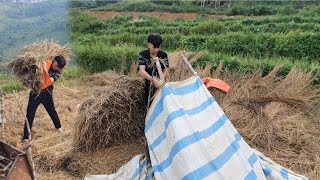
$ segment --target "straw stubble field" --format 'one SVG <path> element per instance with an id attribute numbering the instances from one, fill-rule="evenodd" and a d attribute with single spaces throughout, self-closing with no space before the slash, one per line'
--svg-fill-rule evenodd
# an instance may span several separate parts
<path id="1" fill-rule="evenodd" d="M 136 76 L 136 72 L 131 72 L 132 76 L 123 76 L 111 71 L 89 76 L 80 87 L 68 88 L 60 86 L 55 87 L 53 96 L 65 131 L 61 133 L 56 132 L 50 119 L 43 107 L 39 107 L 33 128 L 33 137 L 32 148 L 36 171 L 40 179 L 49 177 L 53 179 L 79 179 L 87 174 L 109 174 L 114 172 L 126 162 L 139 153 L 145 153 L 145 140 L 143 136 L 144 109 L 142 97 L 143 80 Z M 196 69 L 201 77 L 221 78 L 231 86 L 231 90 L 226 94 L 214 89 L 209 89 L 219 104 L 229 117 L 231 121 L 250 146 L 260 151 L 276 162 L 296 172 L 307 176 L 311 179 L 320 179 L 320 171 L 320 121 L 320 89 L 311 85 L 313 76 L 309 73 L 304 72 L 294 68 L 285 79 L 279 79 L 276 75 L 280 68 L 276 68 L 265 77 L 260 71 L 240 75 L 229 72 L 223 72 L 220 65 L 215 72 L 211 72 L 209 66 Z M 23 125 L 23 116 L 11 93 L 4 97 L 4 111 L 7 121 L 5 129 L 5 135 L 8 143 L 21 148 L 19 143 Z M 182 67 L 177 64 L 178 68 L 170 69 L 170 80 L 174 81 L 186 78 L 191 75 L 186 66 Z M 27 104 L 28 91 L 18 93 L 21 105 L 25 108 Z M 187 57 L 192 59 L 191 55 Z"/>

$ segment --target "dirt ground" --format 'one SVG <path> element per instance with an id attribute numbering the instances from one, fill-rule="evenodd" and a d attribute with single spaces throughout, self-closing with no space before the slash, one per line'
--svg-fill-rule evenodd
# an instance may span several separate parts
<path id="1" fill-rule="evenodd" d="M 49 148 L 53 146 L 53 142 L 59 145 L 64 142 L 68 142 L 71 138 L 72 131 L 75 118 L 78 113 L 78 108 L 84 99 L 86 99 L 88 91 L 83 88 L 70 88 L 59 86 L 55 87 L 53 96 L 55 105 L 64 131 L 59 133 L 55 128 L 49 116 L 42 105 L 39 106 L 36 113 L 32 130 L 32 151 L 34 162 L 42 164 L 38 162 L 42 160 L 42 152 L 45 152 Z M 5 95 L 3 99 L 4 115 L 7 123 L 5 125 L 4 138 L 7 143 L 20 149 L 24 146 L 20 143 L 23 130 L 24 115 L 27 105 L 29 91 L 24 91 L 15 94 L 20 104 L 15 99 L 14 94 Z M 38 179 L 76 179 L 66 172 L 53 170 L 43 169 L 36 165 L 36 172 Z M 72 143 L 66 145 L 61 147 L 64 149 L 69 149 Z M 23 111 L 19 110 L 21 105 Z M 53 154 L 50 156 L 58 156 Z M 63 152 L 59 151 L 58 154 Z"/>

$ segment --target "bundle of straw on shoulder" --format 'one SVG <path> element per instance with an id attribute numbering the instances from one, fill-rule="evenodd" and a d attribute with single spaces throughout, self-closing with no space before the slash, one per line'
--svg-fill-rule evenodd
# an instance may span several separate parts
<path id="1" fill-rule="evenodd" d="M 48 40 L 38 43 L 34 43 L 28 46 L 23 49 L 23 53 L 19 55 L 13 60 L 9 62 L 7 66 L 12 73 L 21 81 L 23 85 L 29 87 L 35 92 L 39 92 L 39 87 L 43 80 L 43 61 L 50 59 L 52 59 L 56 56 L 63 56 L 67 61 L 70 60 L 70 50 L 67 46 L 63 46 L 52 41 L 46 41 Z"/>

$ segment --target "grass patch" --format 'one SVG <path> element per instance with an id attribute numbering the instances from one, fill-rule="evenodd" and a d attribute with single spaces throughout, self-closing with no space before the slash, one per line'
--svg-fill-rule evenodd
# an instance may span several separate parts
<path id="1" fill-rule="evenodd" d="M 6 74 L 0 74 L 0 87 L 3 91 L 5 94 L 10 93 L 14 91 L 18 91 L 25 90 L 25 88 L 20 81 L 17 80 L 14 76 Z"/>
<path id="2" fill-rule="evenodd" d="M 85 77 L 91 74 L 90 73 L 84 69 L 78 66 L 74 65 L 67 67 L 66 68 L 61 77 L 57 82 L 56 84 L 59 85 L 69 87 L 74 87 L 78 86 L 82 84 L 84 80 L 84 76 Z"/>

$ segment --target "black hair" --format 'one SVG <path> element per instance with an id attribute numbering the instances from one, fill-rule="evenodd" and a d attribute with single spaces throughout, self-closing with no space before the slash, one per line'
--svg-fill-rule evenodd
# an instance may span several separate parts
<path id="1" fill-rule="evenodd" d="M 54 57 L 54 59 L 57 63 L 59 68 L 61 69 L 66 65 L 66 61 L 64 57 L 62 56 L 58 56 Z"/>
<path id="2" fill-rule="evenodd" d="M 149 43 L 153 44 L 155 48 L 159 48 L 162 42 L 163 41 L 161 36 L 157 33 L 153 33 L 149 35 L 147 39 L 148 43 Z"/>

